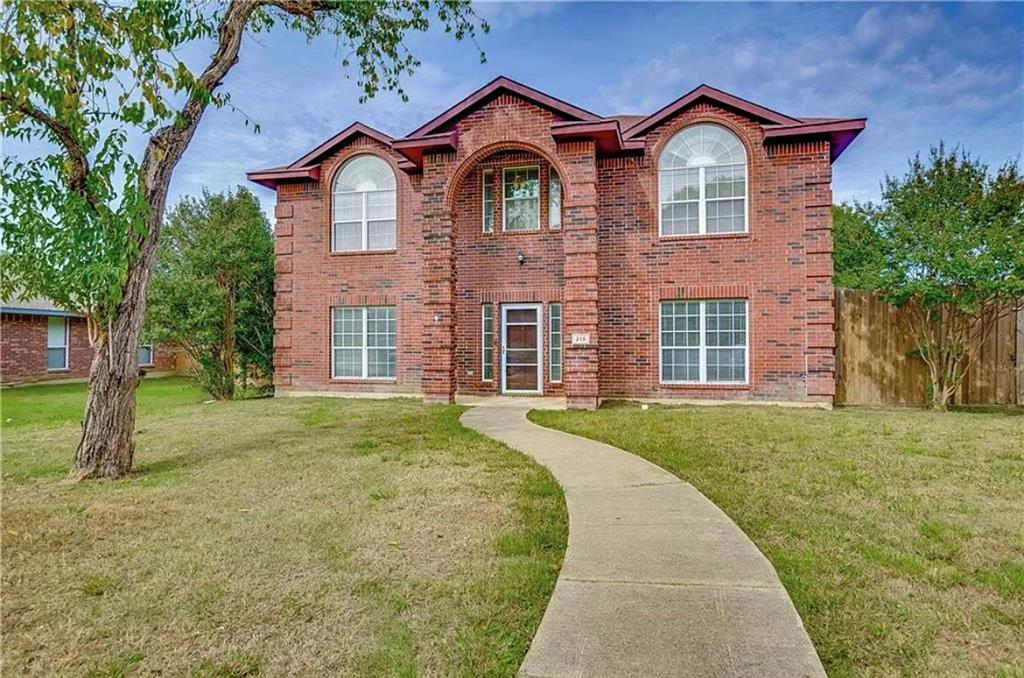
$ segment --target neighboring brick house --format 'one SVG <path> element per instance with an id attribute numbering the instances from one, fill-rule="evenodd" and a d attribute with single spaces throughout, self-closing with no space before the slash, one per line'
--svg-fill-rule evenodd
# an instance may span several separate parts
<path id="1" fill-rule="evenodd" d="M 277 190 L 276 254 L 275 381 L 277 393 L 421 394 L 428 401 L 451 402 L 457 394 L 564 394 L 570 407 L 594 407 L 601 398 L 747 399 L 830 403 L 834 392 L 834 326 L 831 251 L 831 164 L 865 126 L 865 119 L 793 118 L 703 85 L 649 116 L 601 117 L 505 78 L 497 79 L 400 140 L 356 122 L 288 166 L 251 172 L 250 180 Z"/>
<path id="2" fill-rule="evenodd" d="M 87 321 L 80 315 L 57 308 L 49 300 L 33 299 L 27 301 L 3 300 L 0 306 L 0 383 L 5 385 L 50 380 L 87 378 L 94 352 L 89 343 Z M 177 353 L 164 347 L 145 344 L 139 348 L 139 364 L 142 369 L 157 371 L 176 370 Z"/>

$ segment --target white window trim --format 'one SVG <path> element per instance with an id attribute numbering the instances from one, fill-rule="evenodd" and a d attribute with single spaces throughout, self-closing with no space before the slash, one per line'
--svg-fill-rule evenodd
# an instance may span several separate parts
<path id="1" fill-rule="evenodd" d="M 481 381 L 490 382 L 494 382 L 494 359 L 493 344 L 495 323 L 494 322 L 494 305 L 490 303 L 485 303 L 481 305 Z M 492 349 L 491 358 L 491 376 L 487 378 L 485 367 L 485 352 L 488 347 L 486 325 L 487 317 L 488 313 L 490 315 L 491 327 L 490 348 Z"/>
<path id="2" fill-rule="evenodd" d="M 659 320 L 658 345 L 658 371 L 659 383 L 665 385 L 700 385 L 744 387 L 750 385 L 750 337 L 751 327 L 749 299 L 743 299 L 746 318 L 746 323 L 744 352 L 745 364 L 744 369 L 745 379 L 741 381 L 708 381 L 706 376 L 707 360 L 706 352 L 707 348 L 705 331 L 706 311 L 706 301 L 737 301 L 740 299 L 723 299 L 702 300 L 688 299 L 663 299 L 658 302 L 657 309 Z M 678 302 L 699 302 L 698 324 L 699 328 L 699 346 L 683 347 L 691 349 L 698 348 L 699 380 L 664 380 L 663 375 L 663 352 L 665 348 L 662 343 L 663 324 L 662 303 Z M 715 348 L 739 348 L 737 347 L 711 347 Z"/>
<path id="3" fill-rule="evenodd" d="M 543 320 L 543 304 L 531 303 L 525 304 L 501 304 L 501 362 L 501 393 L 506 394 L 523 394 L 542 395 L 544 384 L 544 343 Z M 506 387 L 506 341 L 507 311 L 512 310 L 527 310 L 535 310 L 536 314 L 537 358 L 537 390 L 511 390 Z"/>
<path id="4" fill-rule="evenodd" d="M 548 204 L 549 214 L 548 230 L 560 230 L 562 226 L 562 215 L 563 187 L 559 177 L 552 167 L 549 171 Z M 553 198 L 554 194 L 552 187 L 557 184 L 559 188 L 558 193 L 558 202 L 556 206 Z"/>
<path id="5" fill-rule="evenodd" d="M 331 252 L 359 252 L 363 251 L 380 252 L 387 252 L 397 250 L 397 189 L 379 189 L 381 190 L 332 192 L 332 208 Z M 362 196 L 361 238 L 361 247 L 357 249 L 338 249 L 336 239 L 336 226 L 341 223 L 351 223 L 353 222 L 335 221 L 334 216 L 334 200 L 340 195 L 351 195 L 354 193 Z M 372 193 L 386 193 L 393 192 L 396 196 L 396 204 L 395 217 L 388 219 L 371 219 L 367 218 L 368 195 Z M 368 244 L 368 228 L 370 223 L 395 221 L 395 246 L 387 248 L 379 248 L 369 249 Z"/>
<path id="6" fill-rule="evenodd" d="M 398 365 L 398 318 L 397 307 L 383 305 L 385 306 L 337 306 L 331 307 L 330 320 L 330 372 L 332 380 L 349 381 L 368 381 L 393 382 L 397 381 Z M 367 310 L 371 308 L 395 308 L 396 327 L 395 336 L 396 341 L 395 352 L 395 376 L 373 377 L 368 376 L 368 355 L 370 347 L 368 345 L 368 315 Z M 334 343 L 335 309 L 357 309 L 361 311 L 362 327 L 361 368 L 361 376 L 339 376 L 336 369 L 335 353 L 337 348 Z"/>
<path id="7" fill-rule="evenodd" d="M 481 225 L 483 233 L 488 234 L 493 233 L 493 217 L 495 200 L 494 197 L 493 174 L 493 169 L 483 169 L 481 175 L 482 189 L 481 193 L 482 211 L 482 220 Z M 489 229 L 487 223 L 488 212 L 491 217 L 491 224 Z M 489 201 L 486 197 L 488 188 L 490 188 L 491 196 Z"/>
<path id="8" fill-rule="evenodd" d="M 68 371 L 70 368 L 70 320 L 66 317 L 59 317 L 63 321 L 64 333 L 63 346 L 55 346 L 51 347 L 49 344 L 49 333 L 47 330 L 47 341 L 46 345 L 47 351 L 47 372 L 53 372 Z M 48 354 L 50 348 L 63 348 L 64 352 L 64 363 L 62 367 L 50 368 L 48 365 Z M 51 318 L 56 316 L 47 316 L 47 325 Z"/>
<path id="9" fill-rule="evenodd" d="M 550 383 L 562 383 L 562 377 L 564 377 L 564 321 L 563 308 L 561 302 L 550 302 L 548 310 L 548 324 L 549 354 L 555 347 L 555 339 L 553 330 L 552 315 L 553 309 L 557 307 L 559 311 L 559 323 L 558 342 L 559 360 L 558 365 L 561 376 L 557 379 L 552 376 L 551 372 L 554 366 L 554 361 L 549 357 L 549 363 L 548 374 Z"/>
<path id="10" fill-rule="evenodd" d="M 540 231 L 541 229 L 540 217 L 541 213 L 541 201 L 540 170 L 539 165 L 523 165 L 525 166 L 505 167 L 502 171 L 502 231 L 513 233 L 530 233 Z M 536 170 L 538 175 L 537 213 L 536 228 L 508 231 L 507 226 L 507 213 L 506 204 L 509 200 L 506 195 L 507 176 L 509 172 L 514 172 L 518 170 Z"/>
<path id="11" fill-rule="evenodd" d="M 691 200 L 663 200 L 661 174 L 689 168 L 662 168 L 659 155 L 658 188 L 659 199 L 658 208 L 658 216 L 659 238 L 685 238 L 690 237 L 739 235 L 749 233 L 749 196 L 750 178 L 749 157 L 745 146 L 739 142 L 744 154 L 744 163 L 727 163 L 715 165 L 705 165 L 699 166 L 698 186 L 699 192 L 698 201 L 698 231 L 694 233 L 682 233 L 666 234 L 664 230 L 662 206 L 670 204 L 683 204 L 695 202 Z M 742 165 L 744 169 L 744 227 L 742 231 L 731 231 L 707 233 L 706 214 L 706 205 L 708 201 L 706 197 L 705 172 L 705 167 L 724 167 Z M 713 202 L 738 199 L 736 197 L 710 199 Z M 680 134 L 689 128 L 684 128 L 675 134 Z M 723 127 L 731 134 L 735 135 L 733 131 Z M 713 125 L 715 123 L 697 123 Z"/>
<path id="12" fill-rule="evenodd" d="M 155 365 L 155 352 L 153 346 L 150 342 L 146 344 L 140 344 L 138 349 L 148 348 L 150 353 L 150 361 L 146 363 L 139 363 L 139 367 L 150 367 Z"/>

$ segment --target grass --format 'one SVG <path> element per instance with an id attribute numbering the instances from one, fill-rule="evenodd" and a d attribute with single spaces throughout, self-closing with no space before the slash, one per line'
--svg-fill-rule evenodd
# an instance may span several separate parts
<path id="1" fill-rule="evenodd" d="M 739 524 L 773 563 L 794 600 L 830 676 L 947 675 L 1024 676 L 1024 416 L 1015 413 L 836 410 L 831 412 L 762 407 L 640 407 L 620 402 L 592 413 L 537 411 L 529 415 L 537 423 L 610 443 L 642 456 L 696 486 Z"/>
<path id="2" fill-rule="evenodd" d="M 260 400 L 208 403 L 186 380 L 146 380 L 140 390 L 135 472 L 128 479 L 71 484 L 64 480 L 76 440 L 85 385 L 43 386 L 3 390 L 2 652 L 4 675 L 126 676 L 133 675 L 253 676 L 257 675 L 456 676 L 514 675 L 551 594 L 564 552 L 567 528 L 562 492 L 548 473 L 516 452 L 458 425 L 461 407 L 427 406 L 411 400 L 383 402 L 329 399 Z"/>

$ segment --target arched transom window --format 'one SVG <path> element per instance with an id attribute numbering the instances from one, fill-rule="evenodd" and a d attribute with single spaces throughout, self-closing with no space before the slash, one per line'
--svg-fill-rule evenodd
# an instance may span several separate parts
<path id="1" fill-rule="evenodd" d="M 390 166 L 382 159 L 373 155 L 360 155 L 348 161 L 335 177 L 333 190 L 332 251 L 383 250 L 394 249 L 396 241 L 396 178 Z"/>
<path id="2" fill-rule="evenodd" d="M 667 143 L 659 159 L 660 235 L 665 236 L 742 232 L 747 231 L 747 170 L 745 149 L 735 134 L 723 127 L 711 124 L 698 124 L 681 130 Z"/>

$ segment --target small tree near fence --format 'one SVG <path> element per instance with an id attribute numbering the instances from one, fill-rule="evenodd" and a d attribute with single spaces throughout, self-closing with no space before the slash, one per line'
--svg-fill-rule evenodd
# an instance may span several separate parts
<path id="1" fill-rule="evenodd" d="M 254 376 L 260 384 L 269 381 L 272 360 L 274 251 L 270 225 L 254 195 L 240 187 L 235 193 L 215 194 L 204 192 L 200 199 L 183 199 L 166 218 L 148 294 L 147 333 L 153 340 L 181 347 L 196 365 L 196 376 L 204 388 L 217 399 L 234 398 L 237 385 Z"/>
<path id="2" fill-rule="evenodd" d="M 881 205 L 869 209 L 868 217 L 880 238 L 885 260 L 879 279 L 884 300 L 898 306 L 907 305 L 919 356 L 927 366 L 930 384 L 929 398 L 934 409 L 945 409 L 963 380 L 965 372 L 999 317 L 1018 307 L 1024 294 L 1024 182 L 1016 165 L 1008 163 L 992 176 L 982 162 L 957 149 L 947 151 L 942 144 L 932 148 L 926 161 L 915 155 L 904 177 L 885 177 Z"/>

